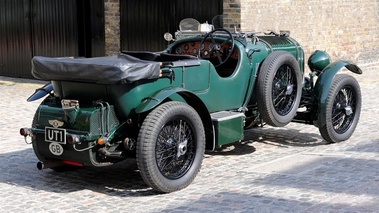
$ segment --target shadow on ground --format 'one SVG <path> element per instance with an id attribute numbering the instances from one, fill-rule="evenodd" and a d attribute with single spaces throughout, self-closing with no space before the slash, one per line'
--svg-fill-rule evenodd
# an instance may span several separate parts
<path id="1" fill-rule="evenodd" d="M 312 132 L 303 132 L 298 129 L 293 129 L 285 127 L 281 128 L 265 127 L 258 127 L 245 131 L 245 140 L 253 141 L 254 142 L 263 143 L 280 146 L 290 146 L 309 147 L 322 145 L 329 144 L 323 140 L 320 134 Z"/>
<path id="2" fill-rule="evenodd" d="M 300 130 L 287 128 L 258 127 L 251 129 L 245 131 L 245 136 L 243 141 L 230 144 L 219 147 L 215 150 L 207 153 L 207 154 L 212 155 L 244 155 L 254 153 L 256 150 L 253 144 L 256 143 L 262 143 L 274 146 L 287 146 L 306 147 L 310 147 L 324 145 L 328 144 L 319 134 L 306 132 L 301 132 Z"/>
<path id="3" fill-rule="evenodd" d="M 135 159 L 129 159 L 109 167 L 85 167 L 63 172 L 56 172 L 50 169 L 38 170 L 36 166 L 37 160 L 32 149 L 27 149 L 20 151 L 0 154 L 0 160 L 3 162 L 12 162 L 0 165 L 0 182 L 12 185 L 28 187 L 34 190 L 42 190 L 50 192 L 63 193 L 73 192 L 86 189 L 103 194 L 114 196 L 146 196 L 158 194 L 145 184 L 138 171 Z"/>
<path id="4" fill-rule="evenodd" d="M 0 160 L 7 163 L 0 164 L 0 182 L 12 185 L 19 185 L 37 190 L 42 190 L 60 193 L 65 193 L 87 189 L 96 192 L 108 195 L 124 197 L 137 196 L 149 196 L 158 194 L 145 184 L 139 173 L 135 159 L 129 159 L 109 167 L 86 167 L 61 173 L 48 169 L 40 171 L 36 168 L 37 159 L 34 155 L 34 151 L 30 148 L 25 150 L 0 154 Z M 255 152 L 254 143 L 263 143 L 275 146 L 317 146 L 326 144 L 318 134 L 310 133 L 304 133 L 294 129 L 256 128 L 246 132 L 244 141 L 232 144 L 218 149 L 214 152 L 207 152 L 207 154 L 223 156 L 232 155 L 247 155 Z M 364 146 L 359 150 L 367 150 Z"/>

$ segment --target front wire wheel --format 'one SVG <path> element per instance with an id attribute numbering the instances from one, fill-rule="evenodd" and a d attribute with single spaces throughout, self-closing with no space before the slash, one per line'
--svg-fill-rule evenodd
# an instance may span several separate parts
<path id="1" fill-rule="evenodd" d="M 333 82 L 327 97 L 325 110 L 319 113 L 324 113 L 326 120 L 325 124 L 319 128 L 320 133 L 325 140 L 331 143 L 340 142 L 349 139 L 353 133 L 357 125 L 360 116 L 361 106 L 361 94 L 360 87 L 356 79 L 349 75 L 345 74 L 339 74 L 334 77 Z"/>
<path id="2" fill-rule="evenodd" d="M 148 114 L 141 127 L 138 138 L 137 147 L 137 163 L 142 177 L 147 184 L 157 191 L 166 193 L 179 190 L 186 187 L 193 181 L 200 169 L 205 148 L 205 137 L 204 128 L 200 117 L 196 111 L 188 105 L 180 102 L 168 102 L 159 106 Z"/>

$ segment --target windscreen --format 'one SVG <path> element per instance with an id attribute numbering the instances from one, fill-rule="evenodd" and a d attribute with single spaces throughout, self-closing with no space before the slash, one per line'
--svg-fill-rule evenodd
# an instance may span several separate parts
<path id="1" fill-rule="evenodd" d="M 180 22 L 179 27 L 180 31 L 184 32 L 189 31 L 199 31 L 199 29 L 200 23 L 195 19 L 191 18 L 188 18 L 184 19 Z"/>
<path id="2" fill-rule="evenodd" d="M 223 28 L 231 32 L 235 32 L 235 31 L 239 30 L 240 26 L 239 22 L 236 19 L 230 18 L 226 15 L 217 15 L 219 16 L 215 16 L 212 20 L 212 23 L 215 29 Z"/>

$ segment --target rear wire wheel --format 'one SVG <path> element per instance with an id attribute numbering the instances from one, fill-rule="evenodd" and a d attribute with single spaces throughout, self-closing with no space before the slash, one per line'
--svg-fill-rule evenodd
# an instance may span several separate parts
<path id="1" fill-rule="evenodd" d="M 188 186 L 194 180 L 200 169 L 205 148 L 205 136 L 204 129 L 201 118 L 193 108 L 184 103 L 170 101 L 159 106 L 149 113 L 143 122 L 139 133 L 137 145 L 137 163 L 142 177 L 147 184 L 157 191 L 166 193 L 179 190 Z"/>
<path id="2" fill-rule="evenodd" d="M 272 126 L 277 127 L 281 127 L 286 125 L 291 122 L 295 115 L 299 105 L 301 97 L 302 85 L 302 74 L 300 70 L 299 64 L 292 54 L 284 51 L 277 51 L 270 54 L 264 61 L 258 75 L 257 89 L 258 93 L 257 101 L 259 113 L 262 117 L 263 121 Z"/>
<path id="3" fill-rule="evenodd" d="M 349 75 L 345 74 L 339 74 L 334 77 L 333 82 L 328 94 L 326 101 L 326 107 L 320 113 L 324 115 L 326 119 L 325 124 L 319 128 L 320 133 L 325 140 L 331 143 L 340 142 L 349 139 L 355 130 L 360 116 L 361 106 L 361 94 L 360 87 L 356 79 Z"/>

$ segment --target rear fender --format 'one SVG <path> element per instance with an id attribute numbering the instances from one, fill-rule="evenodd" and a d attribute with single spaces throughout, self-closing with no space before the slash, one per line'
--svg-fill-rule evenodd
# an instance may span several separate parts
<path id="1" fill-rule="evenodd" d="M 182 88 L 177 87 L 175 88 L 167 88 L 159 91 L 150 97 L 148 97 L 142 100 L 142 103 L 138 106 L 136 107 L 135 112 L 138 113 L 142 113 L 150 110 L 154 108 L 161 103 L 167 98 L 174 94 L 186 91 L 186 90 Z"/>
<path id="2" fill-rule="evenodd" d="M 318 127 L 322 126 L 326 124 L 326 118 L 324 113 L 326 109 L 326 102 L 328 94 L 333 82 L 334 78 L 338 71 L 344 67 L 354 73 L 358 74 L 362 74 L 362 70 L 356 65 L 352 63 L 347 61 L 341 60 L 334 62 L 327 66 L 321 73 L 318 77 L 315 85 L 314 92 L 314 104 L 317 105 L 313 108 L 318 110 L 315 114 L 314 121 L 314 125 Z"/>
<path id="3" fill-rule="evenodd" d="M 26 100 L 29 102 L 31 102 L 39 99 L 49 94 L 53 91 L 53 87 L 51 83 L 49 83 L 45 84 L 43 87 L 36 89 L 36 91 Z"/>
<path id="4" fill-rule="evenodd" d="M 205 105 L 201 99 L 191 92 L 182 88 L 168 88 L 158 92 L 152 96 L 145 99 L 142 102 L 136 109 L 136 113 L 142 113 L 151 110 L 156 107 L 172 95 L 176 94 L 182 97 L 186 103 L 195 109 L 201 118 L 203 123 L 206 137 L 206 150 L 213 150 L 216 148 L 215 143 L 215 139 L 213 126 L 209 111 L 208 110 Z"/>

